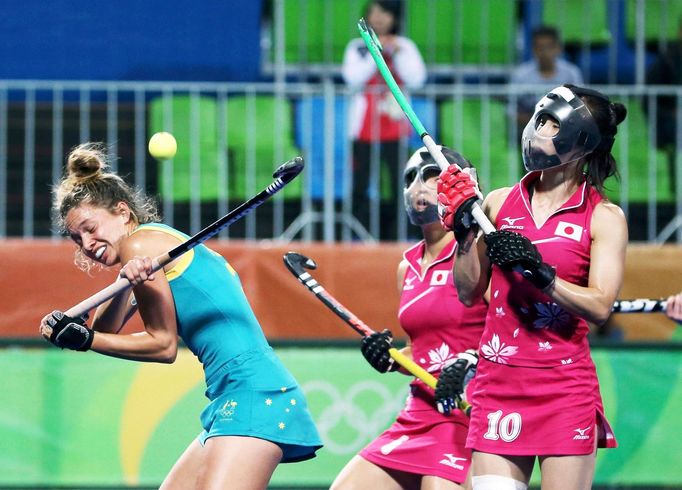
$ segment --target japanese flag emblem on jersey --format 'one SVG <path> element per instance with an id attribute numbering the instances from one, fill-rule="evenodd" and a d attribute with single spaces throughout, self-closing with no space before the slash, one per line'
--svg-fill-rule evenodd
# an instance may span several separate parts
<path id="1" fill-rule="evenodd" d="M 572 223 L 568 223 L 560 220 L 553 235 L 564 237 L 579 242 L 581 238 L 583 231 L 583 227 Z"/>
<path id="2" fill-rule="evenodd" d="M 446 270 L 438 270 L 433 273 L 430 283 L 430 286 L 441 286 L 447 284 L 450 271 Z"/>

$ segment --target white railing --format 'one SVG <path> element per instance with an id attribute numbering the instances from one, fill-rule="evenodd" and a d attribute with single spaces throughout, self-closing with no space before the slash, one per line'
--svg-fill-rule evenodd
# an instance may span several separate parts
<path id="1" fill-rule="evenodd" d="M 66 154 L 74 145 L 87 141 L 104 141 L 116 170 L 146 192 L 158 195 L 165 221 L 193 234 L 269 183 L 269 173 L 277 165 L 301 153 L 307 164 L 301 183 L 221 234 L 221 238 L 345 241 L 374 241 L 381 238 L 382 213 L 394 213 L 395 229 L 390 239 L 407 240 L 417 236 L 405 219 L 400 181 L 388 186 L 391 196 L 381 207 L 379 159 L 373 158 L 368 198 L 369 222 L 361 224 L 352 215 L 351 142 L 347 136 L 348 118 L 346 111 L 351 94 L 346 87 L 329 82 L 276 84 L 38 81 L 0 81 L 0 237 L 58 236 L 50 225 L 50 186 L 60 178 Z M 596 88 L 626 103 L 632 114 L 620 127 L 615 149 L 622 177 L 621 185 L 610 183 L 609 196 L 620 203 L 629 218 L 632 238 L 654 242 L 672 238 L 682 243 L 682 151 L 682 128 L 678 125 L 671 166 L 656 145 L 656 96 L 667 95 L 677 99 L 677 120 L 682 122 L 682 87 L 605 86 Z M 478 169 L 484 189 L 514 183 L 522 174 L 517 148 L 518 130 L 511 121 L 515 99 L 528 92 L 518 86 L 462 85 L 431 85 L 411 94 L 416 105 L 421 103 L 425 126 L 442 142 L 469 156 Z M 161 164 L 147 154 L 146 143 L 153 130 L 171 130 L 178 137 L 179 151 L 175 159 Z M 414 136 L 401 143 L 401 162 L 420 142 Z M 648 106 L 648 119 L 641 109 Z"/>

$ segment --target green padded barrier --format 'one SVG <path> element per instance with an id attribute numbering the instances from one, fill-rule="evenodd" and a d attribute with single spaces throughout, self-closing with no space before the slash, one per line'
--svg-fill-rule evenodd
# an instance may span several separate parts
<path id="1" fill-rule="evenodd" d="M 628 111 L 627 118 L 618 126 L 618 134 L 613 149 L 613 154 L 618 164 L 619 171 L 623 174 L 626 163 L 622 157 L 621 144 L 621 139 L 627 139 L 628 201 L 636 203 L 643 203 L 648 201 L 650 180 L 648 167 L 649 153 L 649 138 L 648 121 L 643 111 L 641 100 L 637 98 L 622 101 L 626 106 Z M 670 187 L 670 177 L 665 154 L 657 149 L 654 154 L 654 163 L 656 167 L 656 201 L 661 202 L 674 202 L 674 196 Z M 620 201 L 620 184 L 612 178 L 606 182 L 607 195 L 616 202 Z"/>
<path id="2" fill-rule="evenodd" d="M 491 99 L 487 104 L 479 99 L 464 99 L 460 101 L 449 100 L 442 102 L 440 106 L 440 124 L 442 142 L 467 157 L 477 169 L 480 183 L 485 192 L 497 188 L 513 185 L 520 175 L 520 156 L 516 145 L 510 145 L 507 140 L 507 131 L 508 121 L 505 103 Z M 488 111 L 487 136 L 483 123 L 485 115 L 484 111 Z M 488 148 L 488 161 L 484 159 L 484 145 Z M 511 175 L 517 175 L 516 179 L 510 178 L 510 165 L 515 166 Z"/>
<path id="3" fill-rule="evenodd" d="M 682 16 L 682 1 L 678 0 L 645 0 L 645 16 L 644 33 L 646 41 L 655 41 L 661 38 L 673 40 L 678 38 L 678 27 L 680 19 Z M 634 41 L 637 30 L 636 24 L 637 0 L 626 0 L 626 36 L 628 40 Z"/>
<path id="4" fill-rule="evenodd" d="M 514 41 L 516 26 L 516 3 L 508 0 L 408 0 L 406 7 L 406 35 L 417 44 L 427 64 L 476 63 L 508 64 L 514 62 Z"/>
<path id="5" fill-rule="evenodd" d="M 284 15 L 285 57 L 286 63 L 341 63 L 346 45 L 350 40 L 359 36 L 356 24 L 360 17 L 364 14 L 363 9 L 366 0 L 284 0 Z"/>
<path id="6" fill-rule="evenodd" d="M 272 182 L 272 173 L 282 163 L 301 154 L 293 140 L 292 117 L 292 108 L 289 100 L 263 95 L 256 96 L 233 96 L 227 99 L 227 128 L 226 141 L 228 149 L 228 185 L 230 199 L 247 199 Z M 299 177 L 286 186 L 279 194 L 287 198 L 300 198 L 302 191 L 301 179 Z"/>
<path id="7" fill-rule="evenodd" d="M 564 43 L 578 43 L 587 42 L 591 44 L 600 44 L 607 43 L 612 39 L 608 26 L 608 0 L 544 0 L 542 4 L 542 16 L 543 24 L 558 27 Z"/>
<path id="8" fill-rule="evenodd" d="M 202 96 L 177 95 L 170 97 L 169 106 L 166 106 L 167 99 L 160 97 L 153 99 L 149 105 L 149 136 L 160 131 L 167 131 L 173 134 L 177 142 L 178 150 L 172 161 L 163 161 L 159 163 L 158 182 L 161 195 L 170 197 L 177 202 L 185 202 L 190 200 L 192 179 L 192 158 L 196 156 L 200 170 L 200 199 L 204 201 L 217 199 L 219 195 L 216 176 L 218 172 L 218 143 L 216 127 L 216 100 L 210 97 Z M 197 111 L 196 128 L 192 128 L 192 112 L 194 106 Z M 193 131 L 196 131 L 196 143 L 193 151 L 192 142 Z M 172 168 L 172 185 L 168 185 L 168 174 Z M 166 107 L 171 108 L 166 115 Z"/>

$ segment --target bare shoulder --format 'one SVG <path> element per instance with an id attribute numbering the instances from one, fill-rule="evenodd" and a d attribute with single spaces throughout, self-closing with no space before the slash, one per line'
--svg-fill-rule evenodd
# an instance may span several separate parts
<path id="1" fill-rule="evenodd" d="M 496 189 L 488 193 L 485 198 L 482 206 L 485 213 L 491 220 L 494 223 L 497 213 L 511 191 L 513 187 L 505 187 Z"/>
<path id="2" fill-rule="evenodd" d="M 165 232 L 152 229 L 141 229 L 130 235 L 124 240 L 121 246 L 121 251 L 122 257 L 131 258 L 135 256 L 144 256 L 155 257 L 164 253 L 181 243 L 181 239 Z"/>
<path id="3" fill-rule="evenodd" d="M 397 270 L 397 280 L 398 290 L 401 291 L 407 269 L 409 264 L 408 263 L 404 258 L 399 264 Z"/>
<path id="4" fill-rule="evenodd" d="M 602 232 L 611 235 L 625 235 L 627 238 L 627 222 L 623 211 L 619 206 L 609 201 L 603 200 L 595 208 L 592 217 L 592 221 L 591 225 L 593 237 L 599 236 Z"/>

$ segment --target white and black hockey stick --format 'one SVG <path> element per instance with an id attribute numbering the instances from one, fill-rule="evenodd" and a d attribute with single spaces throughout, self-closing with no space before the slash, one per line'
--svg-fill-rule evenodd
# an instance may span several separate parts
<path id="1" fill-rule="evenodd" d="M 288 252 L 283 257 L 284 263 L 291 273 L 310 291 L 333 312 L 358 333 L 364 336 L 372 335 L 375 331 L 348 310 L 321 286 L 305 269 L 313 270 L 317 268 L 315 261 L 302 254 L 294 252 Z M 437 379 L 431 374 L 395 348 L 391 347 L 389 351 L 390 357 L 407 371 L 424 382 L 428 386 L 435 390 Z M 471 409 L 471 405 L 460 399 L 457 407 L 469 416 Z"/>
<path id="2" fill-rule="evenodd" d="M 665 313 L 666 309 L 667 301 L 666 299 L 643 299 L 615 300 L 611 313 Z"/>
<path id="3" fill-rule="evenodd" d="M 252 211 L 280 190 L 301 173 L 304 167 L 304 159 L 299 156 L 279 166 L 273 174 L 273 182 L 260 192 L 237 207 L 221 218 L 206 227 L 179 245 L 162 255 L 158 256 L 152 260 L 153 271 L 157 271 L 178 257 L 217 234 L 222 230 Z M 127 278 L 119 278 L 115 282 L 66 311 L 65 314 L 73 318 L 81 316 L 132 286 Z"/>

